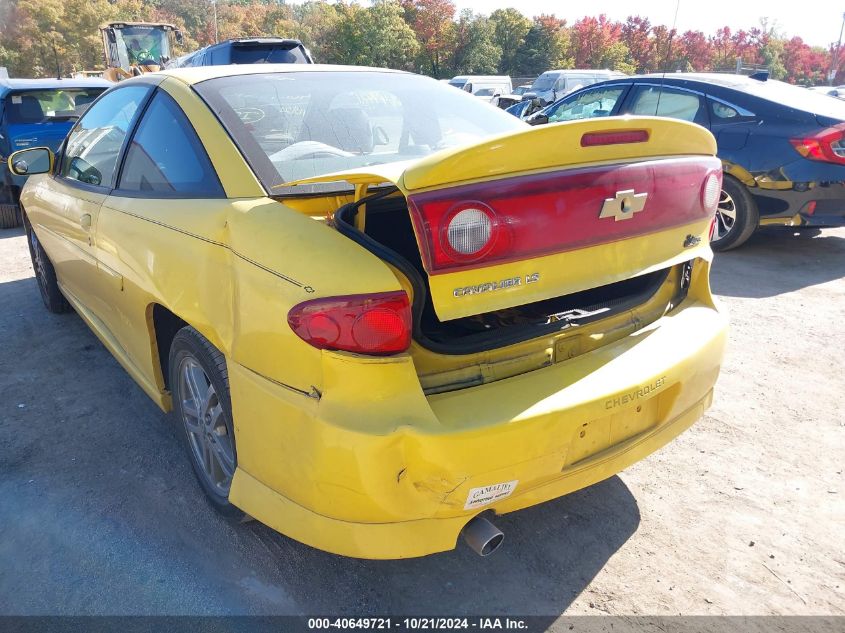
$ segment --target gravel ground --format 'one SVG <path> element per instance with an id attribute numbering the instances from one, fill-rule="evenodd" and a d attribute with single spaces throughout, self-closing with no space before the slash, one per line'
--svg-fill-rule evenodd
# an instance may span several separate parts
<path id="1" fill-rule="evenodd" d="M 255 523 L 232 525 L 215 514 L 205 502 L 175 435 L 173 421 L 160 413 L 74 314 L 55 316 L 43 310 L 21 230 L 0 231 L 0 326 L 5 333 L 0 363 L 0 614 L 383 614 L 387 613 L 634 614 L 845 614 L 845 416 L 843 410 L 845 351 L 845 229 L 799 233 L 775 229 L 756 236 L 746 247 L 717 257 L 712 284 L 732 313 L 730 346 L 713 407 L 705 418 L 671 445 L 616 477 L 562 499 L 499 519 L 507 538 L 500 552 L 484 560 L 464 548 L 414 561 L 372 562 L 346 559 L 314 550 Z"/>

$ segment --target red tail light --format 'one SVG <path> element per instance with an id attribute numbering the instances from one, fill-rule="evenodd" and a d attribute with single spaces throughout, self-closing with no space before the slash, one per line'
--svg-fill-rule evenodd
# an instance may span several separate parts
<path id="1" fill-rule="evenodd" d="M 412 321 L 409 299 L 404 291 L 396 292 L 328 297 L 311 300 L 295 305 L 288 314 L 288 322 L 295 333 L 309 344 L 319 349 L 340 350 L 372 355 L 384 355 L 402 352 L 408 348 L 411 338 Z"/>
<path id="2" fill-rule="evenodd" d="M 648 142 L 650 133 L 646 130 L 619 130 L 617 131 L 609 131 L 585 133 L 582 137 L 580 143 L 582 147 Z"/>
<path id="3" fill-rule="evenodd" d="M 824 129 L 813 135 L 790 139 L 790 142 L 799 154 L 808 159 L 832 163 L 845 164 L 845 123 Z"/>
<path id="4" fill-rule="evenodd" d="M 409 195 L 409 205 L 425 268 L 430 275 L 526 259 L 615 241 L 709 219 L 715 211 L 720 185 L 721 162 L 716 158 L 703 156 L 654 160 L 521 176 Z"/>

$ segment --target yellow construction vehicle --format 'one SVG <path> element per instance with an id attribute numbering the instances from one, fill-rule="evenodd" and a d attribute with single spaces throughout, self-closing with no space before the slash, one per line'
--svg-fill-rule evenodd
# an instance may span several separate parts
<path id="1" fill-rule="evenodd" d="M 171 57 L 174 43 L 182 43 L 182 33 L 175 25 L 166 23 L 128 22 L 113 22 L 99 26 L 104 46 L 106 68 L 102 76 L 111 81 L 116 82 L 129 77 L 160 70 Z"/>

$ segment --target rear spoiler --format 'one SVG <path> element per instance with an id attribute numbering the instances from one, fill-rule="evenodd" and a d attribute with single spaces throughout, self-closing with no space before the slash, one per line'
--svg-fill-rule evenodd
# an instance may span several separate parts
<path id="1" fill-rule="evenodd" d="M 476 182 L 518 173 L 556 170 L 595 164 L 689 155 L 715 156 L 717 148 L 715 138 L 708 130 L 697 124 L 660 117 L 640 117 L 622 116 L 557 123 L 521 129 L 487 138 L 476 144 L 443 150 L 419 159 L 340 171 L 281 184 L 275 189 L 284 188 L 286 194 L 294 194 L 298 185 L 344 181 L 354 185 L 376 185 L 386 182 L 394 183 L 404 194 L 461 183 Z M 607 142 L 585 143 L 584 138 L 596 138 L 605 134 Z"/>

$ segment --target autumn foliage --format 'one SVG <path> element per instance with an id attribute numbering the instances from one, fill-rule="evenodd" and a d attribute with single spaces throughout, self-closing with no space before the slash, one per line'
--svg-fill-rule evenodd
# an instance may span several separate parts
<path id="1" fill-rule="evenodd" d="M 446 78 L 458 74 L 499 73 L 528 78 L 551 68 L 610 68 L 628 73 L 688 71 L 731 71 L 739 63 L 769 67 L 773 77 L 801 84 L 824 84 L 833 62 L 838 72 L 834 45 L 829 49 L 808 46 L 800 37 L 787 38 L 767 22 L 745 29 L 726 26 L 713 33 L 690 31 L 680 33 L 664 25 L 652 24 L 647 17 L 632 15 L 623 22 L 609 20 L 606 15 L 588 16 L 570 24 L 550 14 L 529 18 L 514 8 L 496 10 L 487 17 L 467 10 L 458 13 L 452 0 L 375 0 L 370 3 L 311 1 L 293 5 L 276 0 L 221 0 L 216 3 L 218 39 L 260 35 L 274 35 L 302 39 L 318 62 L 396 67 Z M 103 57 L 98 25 L 112 20 L 141 20 L 174 22 L 187 34 L 179 55 L 215 41 L 214 7 L 210 0 L 0 0 L 0 66 L 7 66 L 12 76 L 46 76 L 102 67 Z M 845 72 L 839 70 L 834 83 L 845 82 Z"/>

